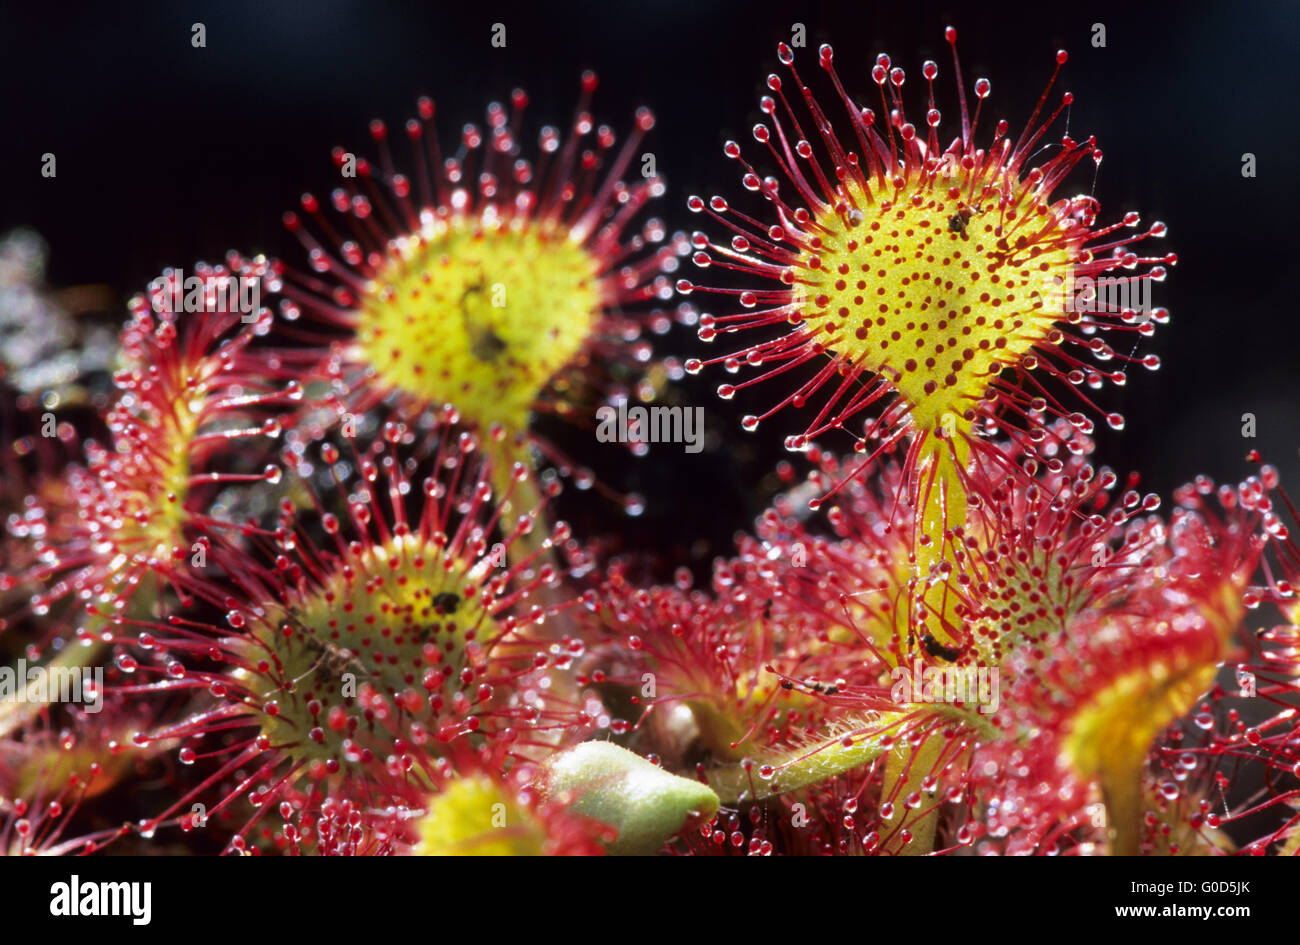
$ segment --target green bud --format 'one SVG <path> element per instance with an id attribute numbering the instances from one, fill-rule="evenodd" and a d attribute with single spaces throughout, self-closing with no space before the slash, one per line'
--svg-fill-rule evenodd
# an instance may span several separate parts
<path id="1" fill-rule="evenodd" d="M 591 741 L 559 754 L 548 763 L 547 792 L 552 799 L 566 793 L 571 797 L 570 810 L 615 827 L 619 835 L 607 847 L 613 855 L 652 855 L 687 826 L 711 819 L 719 807 L 718 797 L 706 784 L 670 774 L 632 752 L 608 742 Z"/>

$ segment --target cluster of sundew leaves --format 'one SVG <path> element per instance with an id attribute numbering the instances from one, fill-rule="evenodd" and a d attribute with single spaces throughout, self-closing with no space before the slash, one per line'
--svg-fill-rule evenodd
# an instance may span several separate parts
<path id="1" fill-rule="evenodd" d="M 33 433 L 12 443 L 24 480 L 32 486 L 7 517 L 8 548 L 16 550 L 0 583 L 16 593 L 6 608 L 6 643 L 26 638 L 27 680 L 20 662 L 0 713 L 0 731 L 20 747 L 2 792 L 18 852 L 95 849 L 121 835 L 120 825 L 76 834 L 65 823 L 86 799 L 104 792 L 144 765 L 154 751 L 129 752 L 140 730 L 155 723 L 160 708 L 112 689 L 120 666 L 105 660 L 114 622 L 154 614 L 164 601 L 185 600 L 181 585 L 188 570 L 202 559 L 206 532 L 225 527 L 212 500 L 222 489 L 279 480 L 272 444 L 280 429 L 275 410 L 302 397 L 299 385 L 267 383 L 247 370 L 246 347 L 269 327 L 269 312 L 221 313 L 193 320 L 155 301 L 178 277 L 170 270 L 129 303 L 130 317 L 121 331 L 112 394 L 102 412 L 100 431 L 85 439 L 67 422 L 56 427 L 65 450 L 54 460 Z M 267 261 L 230 255 L 226 266 L 196 266 L 203 278 L 217 284 L 241 277 L 259 283 L 268 275 Z M 49 797 L 44 827 L 34 832 L 19 810 L 30 810 L 35 796 Z M 60 674 L 80 676 L 73 700 L 40 692 L 45 680 L 56 693 Z M 16 409 L 30 412 L 30 404 L 19 398 Z M 47 412 L 33 426 L 52 423 Z"/>
<path id="2" fill-rule="evenodd" d="M 1108 473 L 1092 474 L 1081 457 L 1063 473 L 1015 492 L 1004 483 L 982 487 L 980 503 L 999 539 L 982 557 L 959 563 L 945 587 L 961 596 L 970 639 L 954 652 L 893 618 L 911 594 L 859 550 L 889 548 L 888 538 L 864 539 L 884 524 L 879 496 L 857 480 L 845 487 L 832 517 L 836 535 L 823 538 L 799 521 L 795 501 L 776 508 L 734 561 L 718 564 L 712 595 L 680 588 L 637 589 L 615 574 L 592 611 L 616 657 L 592 678 L 637 687 L 647 711 L 635 728 L 638 743 L 705 779 L 744 816 L 699 848 L 767 852 L 791 836 L 789 817 L 806 828 L 797 851 L 900 852 L 908 831 L 890 817 L 900 809 L 936 812 L 935 850 L 975 845 L 984 852 L 1086 852 L 1124 847 L 1126 852 L 1168 852 L 1170 834 L 1181 851 L 1228 848 L 1215 816 L 1169 814 L 1180 792 L 1145 766 L 1169 751 L 1157 739 L 1172 738 L 1235 645 L 1232 631 L 1255 596 L 1241 587 L 1259 548 L 1261 480 L 1219 491 L 1217 508 L 1194 489 L 1183 495 L 1168 525 L 1149 513 L 1152 503 L 1133 493 L 1108 498 Z M 1004 676 L 1000 708 L 899 696 L 889 669 L 900 663 L 919 674 L 981 662 L 975 632 L 991 624 L 1004 651 L 994 664 Z M 1181 756 L 1178 781 L 1189 781 L 1193 798 L 1215 780 L 1224 742 L 1197 767 Z M 887 777 L 888 752 L 915 759 L 928 744 L 937 759 L 903 786 Z M 811 803 L 844 777 L 856 786 L 839 814 Z M 805 494 L 822 487 L 840 471 L 826 456 Z M 851 824 L 826 834 L 810 811 Z M 1293 738 L 1286 710 L 1276 720 L 1278 742 Z M 817 570 L 792 563 L 802 553 L 834 565 Z M 1281 680 L 1272 695 L 1284 705 L 1295 689 Z M 781 682 L 767 689 L 753 684 L 764 672 Z M 868 603 L 882 593 L 892 606 Z M 1093 561 L 1100 546 L 1108 563 Z"/>
<path id="3" fill-rule="evenodd" d="M 586 111 L 595 77 L 584 76 L 582 100 L 569 135 L 544 128 L 537 168 L 519 155 L 525 102 L 493 104 L 485 131 L 469 125 L 446 160 L 433 130 L 431 101 L 405 129 L 416 150 L 416 184 L 394 167 L 382 123 L 372 125 L 379 161 L 356 164 L 363 186 L 336 189 L 328 202 L 355 237 L 340 236 L 311 195 L 285 221 L 307 248 L 311 273 L 235 255 L 206 278 L 251 274 L 281 298 L 252 317 L 156 318 L 147 295 L 122 335 L 125 368 L 107 418 L 112 449 L 87 444 L 85 464 L 45 504 L 28 502 L 9 532 L 35 543 L 37 565 L 7 576 L 6 587 L 43 583 L 29 617 L 50 618 L 50 603 L 71 598 L 86 606 L 47 625 L 52 649 L 98 659 L 98 645 L 112 645 L 113 730 L 143 756 L 174 749 L 175 799 L 134 829 L 107 828 L 68 838 L 79 804 L 106 783 L 104 763 L 60 787 L 33 781 L 50 739 L 30 738 L 5 784 L 3 836 L 11 852 L 90 850 L 176 826 L 193 837 L 213 818 L 230 852 L 354 854 L 1223 852 L 1239 846 L 1221 827 L 1260 807 L 1291 809 L 1294 622 L 1245 641 L 1237 630 L 1262 595 L 1251 587 L 1266 535 L 1280 546 L 1267 594 L 1287 602 L 1296 565 L 1271 497 L 1271 469 L 1233 489 L 1203 484 L 1180 495 L 1167 522 L 1157 505 L 1092 464 L 1091 418 L 1062 402 L 1035 372 L 1075 388 L 1122 382 L 1076 354 L 1157 366 L 1114 350 L 1099 331 L 1145 335 L 1168 318 L 1096 303 L 1071 309 L 1074 280 L 1145 269 L 1122 279 L 1150 284 L 1174 256 L 1141 257 L 1129 247 L 1165 227 L 1122 237 L 1139 219 L 1099 225 L 1091 196 L 1052 200 L 1079 160 L 1101 150 L 1067 137 L 1037 166 L 1038 146 L 1070 95 L 1042 122 L 1047 92 L 1014 144 L 1003 121 L 981 147 L 978 122 L 991 85 L 978 79 L 970 117 L 950 33 L 961 106 L 961 136 L 941 149 L 931 62 L 922 71 L 931 91 L 923 136 L 905 119 L 904 72 L 880 56 L 871 77 L 880 86 L 881 114 L 853 102 L 822 49 L 819 59 L 839 95 L 860 151 L 840 138 L 780 48 L 822 147 L 806 138 L 778 76 L 754 135 L 799 196 L 791 203 L 729 143 L 724 150 L 775 210 L 768 228 L 721 199 L 690 200 L 733 233 L 728 246 L 696 233 L 696 257 L 782 286 L 719 290 L 738 296 L 741 312 L 699 318 L 702 338 L 790 324 L 785 334 L 716 360 L 766 377 L 820 361 L 822 368 L 747 430 L 827 389 L 818 418 L 786 442 L 819 467 L 759 520 L 709 590 L 640 585 L 621 564 L 594 561 L 551 512 L 530 448 L 568 465 L 530 431 L 534 414 L 575 415 L 605 366 L 645 363 L 641 327 L 663 330 L 661 311 L 631 316 L 622 309 L 666 298 L 678 243 L 657 219 L 625 237 L 659 179 L 622 180 L 652 121 L 618 147 Z M 1257 680 L 1280 710 L 1265 725 L 1247 727 L 1228 709 L 1226 731 L 1200 703 L 1194 728 L 1208 734 L 1189 744 L 1186 720 L 1206 693 L 1216 706 L 1225 698 L 1214 676 L 1225 663 Z M 259 470 L 202 472 L 233 443 L 286 436 L 279 461 Z M 811 439 L 869 416 L 857 445 L 864 458 L 841 464 Z M 1241 847 L 1253 853 L 1296 848 L 1295 816 Z M 1266 798 L 1228 796 L 1241 762 L 1267 771 Z M 959 671 L 995 671 L 996 693 L 954 692 L 942 680 Z M 238 522 L 214 509 L 276 510 Z"/>
<path id="4" fill-rule="evenodd" d="M 302 395 L 297 385 L 264 385 L 243 371 L 245 350 L 257 333 L 266 331 L 269 313 L 257 311 L 250 320 L 228 312 L 196 322 L 178 321 L 177 314 L 138 295 L 130 304 L 131 316 L 121 333 L 114 395 L 103 415 L 104 441 L 80 440 L 74 430 L 57 430 L 75 455 L 54 474 L 40 465 L 49 452 L 29 450 L 30 436 L 13 444 L 17 452 L 38 458 L 30 480 L 38 485 L 6 520 L 17 565 L 0 579 L 0 584 L 27 596 L 9 611 L 14 633 L 29 637 L 22 654 L 35 665 L 45 658 L 44 671 L 79 673 L 101 664 L 108 627 L 115 617 L 148 614 L 162 595 L 175 592 L 175 577 L 187 569 L 203 530 L 221 527 L 210 501 L 220 487 L 279 479 L 277 466 L 248 467 L 247 462 L 274 456 L 266 444 L 279 433 L 279 423 L 263 413 Z M 265 259 L 243 260 L 232 254 L 227 267 L 198 267 L 205 277 L 218 282 L 239 276 L 259 282 L 268 273 Z M 42 699 L 8 699 L 0 714 L 0 732 L 19 733 L 42 708 Z M 229 448 L 233 443 L 248 444 L 239 460 Z M 151 294 L 174 275 L 169 272 L 156 282 Z"/>
<path id="5" fill-rule="evenodd" d="M 695 263 L 740 272 L 749 285 L 705 290 L 738 300 L 738 313 L 699 316 L 703 340 L 764 328 L 767 339 L 709 361 L 687 361 L 692 374 L 710 363 L 766 369 L 759 378 L 719 387 L 720 397 L 804 366 L 820 369 L 767 414 L 742 421 L 750 432 L 785 407 L 804 408 L 820 390 L 825 402 L 805 431 L 786 440 L 796 450 L 871 408 L 857 447 L 868 457 L 812 493 L 811 508 L 848 495 L 860 520 L 834 505 L 830 521 L 853 526 L 845 548 L 767 529 L 748 584 L 725 579 L 715 593 L 750 610 L 703 623 L 674 620 L 670 608 L 641 668 L 662 667 L 675 686 L 654 708 L 685 707 L 683 722 L 714 760 L 753 748 L 724 783 L 740 785 L 740 800 L 770 793 L 772 779 L 797 786 L 842 770 L 880 762 L 861 790 L 876 795 L 879 830 L 866 826 L 861 845 L 890 852 L 930 852 L 944 837 L 937 794 L 944 785 L 982 788 L 972 805 L 986 830 L 1010 851 L 1107 848 L 1125 854 L 1152 848 L 1146 764 L 1156 737 L 1188 712 L 1238 645 L 1236 629 L 1258 597 L 1248 586 L 1273 515 L 1258 480 L 1221 492 L 1225 515 L 1207 517 L 1199 502 L 1177 508 L 1168 526 L 1153 517 L 1122 527 L 1159 503 L 1129 491 L 1109 510 L 1104 500 L 1117 477 L 1086 465 L 1091 418 L 1064 406 L 1034 370 L 1075 387 L 1125 383 L 1126 372 L 1095 369 L 1070 350 L 1157 367 L 1155 356 L 1124 356 L 1096 336 L 1105 329 L 1144 336 L 1168 316 L 1075 297 L 1076 281 L 1116 273 L 1132 287 L 1162 280 L 1173 255 L 1143 258 L 1128 246 L 1166 232 L 1162 223 L 1127 238 L 1116 231 L 1139 224 L 1137 213 L 1100 226 L 1093 198 L 1050 199 L 1081 157 L 1101 158 L 1095 143 L 1064 138 L 1046 161 L 1031 168 L 1036 145 L 1073 96 L 1037 125 L 1048 91 L 1014 145 L 1002 121 L 983 148 L 975 135 L 990 83 L 974 84 L 980 107 L 972 121 L 961 90 L 961 136 L 942 150 L 933 90 L 938 65 L 926 62 L 928 137 L 907 121 L 900 92 L 906 76 L 882 54 L 872 72 L 884 110 L 878 115 L 854 102 L 835 73 L 830 47 L 819 52 L 861 151 L 844 146 L 783 45 L 779 51 L 824 150 L 807 140 L 777 75 L 753 135 L 799 198 L 783 197 L 777 177 L 761 177 L 733 141 L 723 151 L 744 166 L 744 185 L 770 203 L 775 224 L 767 227 L 720 196 L 688 204 L 732 232 L 728 245 L 695 233 Z M 755 711 L 726 687 L 706 701 L 689 672 L 720 661 L 740 681 L 751 656 L 791 689 L 867 718 L 831 717 L 794 752 L 766 762 L 775 696 Z M 901 713 L 887 680 L 900 669 L 925 675 L 987 667 L 1016 680 L 989 720 L 971 714 L 971 700 L 918 698 Z M 827 653 L 837 642 L 826 622 L 853 634 L 880 677 L 867 687 L 828 669 Z M 801 661 L 805 677 L 791 676 L 766 655 L 772 641 L 797 640 L 780 655 Z M 821 611 L 812 626 L 783 617 L 781 601 L 792 597 Z M 727 627 L 740 623 L 759 642 L 753 651 L 727 646 Z M 1081 812 L 1098 794 L 1104 815 L 1085 841 Z M 884 502 L 862 503 L 858 480 L 883 483 Z M 914 715 L 904 746 L 877 745 Z M 904 449 L 902 473 L 892 473 L 883 458 Z M 802 578 L 811 549 L 819 568 Z M 963 823 L 963 844 L 980 835 Z M 682 279 L 685 294 L 704 288 Z"/>
<path id="6" fill-rule="evenodd" d="M 646 201 L 664 191 L 660 179 L 621 180 L 653 118 L 643 109 L 623 146 L 586 111 L 596 77 L 587 73 L 571 135 L 542 128 L 537 178 L 516 140 L 526 96 L 514 93 L 511 122 L 492 104 L 487 137 L 467 125 L 460 154 L 441 162 L 428 99 L 406 131 L 416 144 L 420 203 L 388 156 L 382 124 L 371 125 L 383 155 L 378 168 L 361 161 L 363 179 L 382 178 L 407 226 L 379 199 L 336 190 L 331 203 L 359 220 L 381 217 L 391 230 L 338 241 L 336 262 L 304 233 L 312 270 L 338 278 L 333 288 L 280 262 L 231 256 L 226 267 L 197 266 L 200 284 L 255 280 L 276 311 L 173 313 L 167 302 L 190 295 L 170 269 L 137 301 L 121 338 L 123 368 L 105 420 L 113 435 L 108 449 L 87 442 L 87 469 L 65 468 L 71 485 L 10 521 L 13 538 L 34 544 L 31 569 L 6 575 L 5 590 L 34 587 L 28 616 L 46 623 L 52 650 L 91 665 L 109 643 L 111 695 L 165 709 L 127 739 L 142 755 L 168 749 L 199 777 L 177 777 L 176 801 L 138 825 L 147 841 L 171 825 L 194 834 L 213 820 L 236 828 L 227 849 L 317 849 L 309 822 L 323 812 L 425 808 L 398 849 L 445 853 L 462 817 L 503 835 L 469 842 L 465 851 L 589 852 L 607 847 L 651 852 L 692 816 L 714 810 L 709 789 L 661 773 L 613 745 L 595 767 L 579 758 L 556 767 L 555 751 L 590 734 L 605 712 L 566 683 L 565 673 L 582 643 L 534 630 L 551 613 L 573 606 L 552 588 L 588 567 L 563 523 L 547 524 L 548 487 L 538 487 L 529 429 L 534 413 L 574 414 L 592 392 L 617 397 L 649 360 L 641 330 L 666 331 L 667 315 L 640 305 L 672 294 L 665 276 L 677 254 L 658 219 L 627 236 Z M 215 453 L 245 464 L 255 451 L 229 448 L 246 437 L 280 439 L 280 460 L 254 472 L 208 472 Z M 499 798 L 507 814 L 533 822 L 532 841 L 516 845 L 490 805 L 470 811 L 464 799 Z M 54 830 L 33 838 L 26 799 L 16 802 L 11 826 L 28 849 L 54 849 Z M 287 826 L 272 836 L 257 826 L 277 800 Z M 649 794 L 659 798 L 639 814 L 618 811 Z M 593 803 L 605 820 L 562 813 Z M 7 795 L 32 790 L 19 776 L 5 785 Z M 98 848 L 98 833 L 82 835 L 83 849 Z M 340 447 L 317 442 L 332 426 Z M 75 604 L 53 615 L 50 604 L 72 598 Z M 230 811 L 251 800 L 251 819 Z"/>
<path id="7" fill-rule="evenodd" d="M 148 655 L 120 657 L 119 669 L 161 681 L 134 686 L 135 691 L 208 691 L 218 702 L 136 738 L 143 745 L 184 739 L 179 758 L 187 766 L 210 756 L 224 759 L 215 777 L 234 775 L 241 783 L 203 817 L 223 813 L 246 789 L 259 812 L 238 830 L 228 848 L 243 852 L 261 817 L 278 800 L 286 818 L 313 820 L 323 799 L 338 794 L 364 796 L 374 808 L 421 785 L 431 810 L 420 819 L 420 835 L 443 836 L 426 818 L 458 816 L 464 805 L 433 803 L 445 745 L 462 741 L 502 750 L 505 764 L 540 774 L 537 765 L 567 743 L 588 734 L 603 709 L 566 690 L 563 672 L 582 649 L 581 641 L 551 640 L 530 631 L 558 607 L 528 601 L 557 582 L 558 572 L 549 560 L 557 546 L 568 544 L 568 528 L 558 523 L 538 545 L 524 542 L 545 508 L 534 504 L 515 520 L 506 515 L 531 473 L 517 465 L 504 494 L 494 495 L 490 461 L 450 407 L 415 431 L 393 420 L 369 449 L 346 460 L 331 442 L 319 447 L 319 458 L 338 493 L 334 501 L 317 495 L 310 525 L 287 498 L 275 529 L 244 529 L 242 535 L 275 550 L 273 561 L 237 545 L 215 544 L 208 552 L 225 576 L 220 586 L 199 579 L 183 582 L 186 592 L 226 609 L 225 629 L 184 616 L 161 622 L 121 620 L 145 632 L 115 641 Z M 667 800 L 651 806 L 661 828 L 665 805 L 674 830 L 699 806 L 700 787 L 665 774 Z M 182 828 L 194 829 L 195 818 L 182 812 L 199 794 L 191 793 L 141 827 L 149 835 L 178 812 Z M 634 757 L 623 751 L 624 801 L 645 795 L 653 783 L 635 775 Z M 630 817 L 610 848 L 623 850 L 633 834 L 642 853 L 654 832 Z M 300 822 L 269 840 L 297 849 L 317 844 Z M 310 482 L 308 464 L 298 452 L 286 451 L 302 484 Z M 580 551 L 566 546 L 566 567 L 572 574 L 582 570 Z M 219 664 L 216 671 L 192 665 L 196 656 Z M 417 850 L 442 849 L 437 843 L 411 841 Z M 423 481 L 413 477 L 421 463 L 431 472 Z M 601 819 L 590 829 L 601 836 L 609 824 Z"/>

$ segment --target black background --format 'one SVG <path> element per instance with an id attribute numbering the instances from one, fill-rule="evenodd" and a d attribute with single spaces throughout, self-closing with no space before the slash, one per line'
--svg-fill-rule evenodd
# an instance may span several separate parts
<path id="1" fill-rule="evenodd" d="M 1296 314 L 1290 286 L 1294 235 L 1300 227 L 1295 116 L 1300 7 L 1293 3 L 733 3 L 705 2 L 535 3 L 260 2 L 229 0 L 219 3 L 45 4 L 0 10 L 0 100 L 2 109 L 0 227 L 32 225 L 50 242 L 53 285 L 105 283 L 122 302 L 168 265 L 189 269 L 196 260 L 218 261 L 229 248 L 302 259 L 279 219 L 305 189 L 326 194 L 336 178 L 328 150 L 339 144 L 367 153 L 370 117 L 400 126 L 421 93 L 436 98 L 443 142 L 518 85 L 531 94 L 529 143 L 542 121 L 567 127 L 585 67 L 600 73 L 594 116 L 625 133 L 636 105 L 649 105 L 659 120 L 648 142 L 670 191 L 654 210 L 674 230 L 698 225 L 683 205 L 688 193 L 745 195 L 720 146 L 728 137 L 747 143 L 766 75 L 778 68 L 774 46 L 802 21 L 809 39 L 796 62 L 824 95 L 814 47 L 833 42 L 840 73 L 854 97 L 875 96 L 868 72 L 882 50 L 908 71 L 913 115 L 921 115 L 920 62 L 937 59 L 946 142 L 957 114 L 944 26 L 956 25 L 966 83 L 985 75 L 992 81 L 991 116 L 1022 128 L 1062 47 L 1072 52 L 1060 87 L 1076 92 L 1069 127 L 1075 138 L 1096 134 L 1106 157 L 1094 187 L 1108 221 L 1133 208 L 1171 227 L 1165 244 L 1181 258 L 1156 296 L 1174 318 L 1147 347 L 1165 361 L 1160 372 L 1132 371 L 1126 389 L 1104 391 L 1102 404 L 1129 418 L 1123 434 L 1100 433 L 1101 459 L 1163 494 L 1199 473 L 1233 481 L 1250 471 L 1243 455 L 1252 445 L 1282 467 L 1294 493 L 1300 480 Z M 568 511 L 590 530 L 615 531 L 628 546 L 656 547 L 665 566 L 688 561 L 701 571 L 771 496 L 770 470 L 797 418 L 769 423 L 757 437 L 740 432 L 738 416 L 781 398 L 790 388 L 763 385 L 749 403 L 718 401 L 711 390 L 726 377 L 709 373 L 683 389 L 683 401 L 705 406 L 711 447 L 695 457 L 665 446 L 611 474 L 612 484 L 647 494 L 648 512 L 636 522 L 612 521 L 613 507 L 567 499 Z M 659 353 L 698 354 L 702 346 L 683 328 L 659 342 Z M 1091 167 L 1079 167 L 1060 192 L 1087 192 L 1094 186 Z M 57 154 L 57 178 L 39 176 L 44 152 Z M 1258 177 L 1242 179 L 1242 153 L 1256 154 Z M 1240 436 L 1245 412 L 1258 417 L 1258 439 Z M 507 25 L 506 49 L 489 44 L 494 21 Z M 190 26 L 205 23 L 207 48 L 192 48 Z M 1095 22 L 1106 26 L 1106 48 L 1091 46 Z"/>
<path id="2" fill-rule="evenodd" d="M 245 886 L 231 883 L 232 870 L 212 857 L 172 857 L 165 859 L 106 857 L 80 859 L 37 857 L 11 861 L 13 901 L 29 925 L 63 935 L 113 933 L 131 941 L 174 941 L 205 923 L 219 929 L 254 926 L 264 933 L 325 937 L 343 928 L 370 931 L 375 913 L 340 896 L 332 898 L 320 895 L 322 884 L 362 883 L 381 891 L 385 903 L 442 903 L 430 894 L 440 884 L 438 869 L 415 871 L 394 859 L 359 858 L 330 865 L 328 874 L 286 873 L 271 856 L 241 864 L 240 880 L 277 894 L 247 895 Z M 1294 886 L 1289 877 L 1276 874 L 1266 858 L 1181 858 L 1176 862 L 1097 863 L 1086 858 L 1059 858 L 1050 871 L 1042 868 L 1036 857 L 1006 858 L 982 868 L 962 871 L 960 888 L 970 906 L 962 913 L 951 912 L 958 922 L 989 914 L 983 903 L 999 903 L 999 915 L 1013 914 L 1022 923 L 1028 917 L 1057 916 L 1066 903 L 1079 927 L 1113 926 L 1128 933 L 1186 934 L 1189 928 L 1227 936 L 1251 928 L 1262 929 L 1290 917 Z M 51 884 L 67 883 L 74 872 L 81 882 L 151 882 L 152 923 L 135 927 L 129 918 L 50 917 Z M 916 915 L 934 915 L 933 875 L 919 859 L 896 858 L 887 865 L 898 890 L 891 890 L 888 908 L 863 908 L 873 927 L 902 935 L 916 928 Z M 1116 907 L 1247 907 L 1250 915 L 1185 918 L 1117 916 Z M 528 889 L 551 903 L 571 894 L 576 870 L 529 870 Z M 584 911 L 584 923 L 625 922 L 630 905 L 628 897 L 594 896 Z M 840 902 L 861 895 L 861 878 L 828 870 L 818 875 L 818 890 Z M 764 928 L 788 936 L 806 935 L 806 913 L 773 909 L 763 917 Z M 1196 892 L 1157 895 L 1132 892 L 1134 883 L 1194 884 Z M 519 925 L 519 909 L 479 919 L 503 930 Z M 218 889 L 237 905 L 212 916 L 207 889 Z M 1199 891 L 1203 883 L 1244 883 L 1248 888 L 1240 894 Z M 517 886 L 505 866 L 498 881 L 511 893 Z M 1017 893 L 1014 903 L 1005 904 L 1009 883 Z"/>

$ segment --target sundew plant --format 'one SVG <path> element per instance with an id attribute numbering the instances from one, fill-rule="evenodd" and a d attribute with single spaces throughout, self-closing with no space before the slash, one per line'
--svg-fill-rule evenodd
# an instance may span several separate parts
<path id="1" fill-rule="evenodd" d="M 1133 97 L 1083 107 L 1092 92 L 1071 67 L 1119 42 L 1116 28 L 1021 24 L 1012 58 L 981 50 L 983 7 L 923 14 L 921 49 L 889 36 L 889 15 L 858 31 L 767 7 L 730 13 L 745 26 L 683 78 L 638 71 L 636 105 L 614 40 L 585 49 L 506 11 L 424 39 L 430 56 L 489 62 L 500 83 L 402 88 L 412 116 L 388 123 L 318 93 L 336 148 L 273 121 L 260 142 L 298 168 L 292 203 L 238 204 L 162 241 L 167 255 L 127 256 L 125 274 L 81 277 L 51 228 L 15 219 L 0 248 L 0 851 L 11 855 L 876 855 L 1273 856 L 1300 852 L 1300 640 L 1298 518 L 1283 481 L 1295 449 L 1256 439 L 1257 414 L 1230 402 L 1232 453 L 1177 471 L 1184 487 L 1149 486 L 1125 444 L 1181 349 L 1169 339 L 1212 317 L 1225 360 L 1246 314 L 1175 305 L 1172 286 L 1197 266 L 1222 273 L 1215 257 L 1179 251 L 1179 222 L 1198 220 L 1144 173 L 1108 189 L 1106 173 L 1136 156 L 1124 138 L 1099 141 L 1088 116 L 1142 111 Z M 148 27 L 198 70 L 230 53 L 230 24 L 184 15 Z M 87 169 L 56 142 L 28 147 L 25 188 L 86 187 Z M 1264 172 L 1244 145 L 1220 185 L 1250 187 Z M 1162 159 L 1193 165 L 1209 151 L 1185 142 Z M 691 477 L 716 467 L 716 494 Z"/>

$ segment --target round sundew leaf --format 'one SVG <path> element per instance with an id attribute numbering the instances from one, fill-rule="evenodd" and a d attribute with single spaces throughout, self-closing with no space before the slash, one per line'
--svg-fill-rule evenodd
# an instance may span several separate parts
<path id="1" fill-rule="evenodd" d="M 597 261 L 563 231 L 545 227 L 522 228 L 505 221 L 456 217 L 431 223 L 416 237 L 394 242 L 390 260 L 375 278 L 373 291 L 363 295 L 357 314 L 357 352 L 364 362 L 374 366 L 379 382 L 429 403 L 455 402 L 467 420 L 485 429 L 498 422 L 511 431 L 526 428 L 528 412 L 550 379 L 575 357 L 598 322 L 602 303 Z"/>

